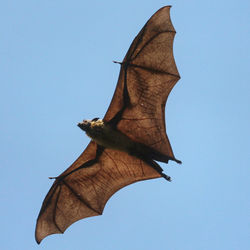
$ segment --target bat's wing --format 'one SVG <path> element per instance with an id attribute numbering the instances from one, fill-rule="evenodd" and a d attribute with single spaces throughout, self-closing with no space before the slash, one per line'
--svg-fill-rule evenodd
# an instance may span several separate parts
<path id="1" fill-rule="evenodd" d="M 114 123 L 118 130 L 125 134 L 133 140 L 147 145 L 163 154 L 174 158 L 170 143 L 166 134 L 165 119 L 165 106 L 168 95 L 180 77 L 173 56 L 173 40 L 176 33 L 170 19 L 170 6 L 166 6 L 157 11 L 148 21 L 136 37 L 130 47 L 121 65 L 121 69 L 118 82 L 112 101 L 103 121 Z"/>
<path id="2" fill-rule="evenodd" d="M 96 151 L 97 147 L 96 143 L 92 141 L 76 161 L 64 172 L 57 178 L 45 198 L 37 220 L 36 233 L 36 240 L 39 244 L 42 239 L 51 234 L 62 233 L 73 223 L 81 219 L 102 214 L 104 207 L 109 198 L 117 191 L 123 187 L 137 181 L 161 177 L 161 175 L 151 167 L 139 159 L 122 152 L 108 149 L 104 149 L 99 158 L 95 163 L 91 162 L 96 158 Z"/>

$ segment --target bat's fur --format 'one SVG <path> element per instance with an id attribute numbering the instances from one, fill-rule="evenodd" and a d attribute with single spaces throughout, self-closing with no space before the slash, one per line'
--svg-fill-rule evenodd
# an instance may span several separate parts
<path id="1" fill-rule="evenodd" d="M 109 148 L 126 152 L 130 154 L 131 154 L 133 150 L 136 143 L 133 141 L 128 137 L 117 130 L 112 129 L 112 127 L 107 124 L 103 122 L 104 121 L 100 119 L 96 121 L 85 120 L 81 123 L 78 124 L 79 127 L 85 131 L 87 135 L 99 145 L 100 145 L 106 148 Z"/>

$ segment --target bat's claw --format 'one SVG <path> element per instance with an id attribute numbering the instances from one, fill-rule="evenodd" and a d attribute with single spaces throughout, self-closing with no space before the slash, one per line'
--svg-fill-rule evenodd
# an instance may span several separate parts
<path id="1" fill-rule="evenodd" d="M 122 64 L 122 62 L 114 61 L 113 62 L 113 63 Z"/>
<path id="2" fill-rule="evenodd" d="M 175 159 L 175 160 L 178 164 L 182 164 L 182 161 Z"/>

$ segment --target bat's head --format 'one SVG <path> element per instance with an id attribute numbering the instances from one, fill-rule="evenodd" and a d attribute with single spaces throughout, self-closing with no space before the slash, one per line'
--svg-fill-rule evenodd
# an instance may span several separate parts
<path id="1" fill-rule="evenodd" d="M 79 127 L 84 131 L 86 131 L 90 128 L 91 124 L 91 120 L 83 120 L 82 122 L 78 123 L 77 127 L 78 126 Z"/>
<path id="2" fill-rule="evenodd" d="M 80 127 L 83 131 L 88 132 L 91 130 L 96 129 L 103 127 L 104 123 L 101 119 L 97 118 L 95 118 L 91 120 L 83 120 L 82 122 L 78 123 L 78 127 Z"/>

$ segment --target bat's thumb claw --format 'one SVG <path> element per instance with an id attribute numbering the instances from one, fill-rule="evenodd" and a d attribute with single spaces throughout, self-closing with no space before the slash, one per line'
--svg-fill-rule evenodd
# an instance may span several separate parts
<path id="1" fill-rule="evenodd" d="M 122 64 L 122 62 L 114 61 L 112 62 L 115 63 Z"/>
<path id="2" fill-rule="evenodd" d="M 50 179 L 57 179 L 57 177 L 47 177 Z"/>

